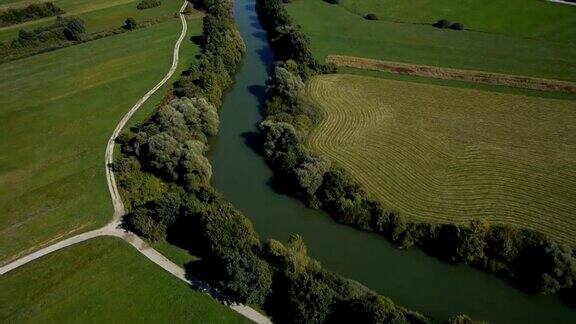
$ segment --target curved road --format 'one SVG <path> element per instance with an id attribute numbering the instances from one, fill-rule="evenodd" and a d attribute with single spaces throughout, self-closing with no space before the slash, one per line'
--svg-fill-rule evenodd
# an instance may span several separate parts
<path id="1" fill-rule="evenodd" d="M 78 243 L 100 236 L 112 236 L 121 238 L 134 247 L 147 258 L 173 275 L 194 287 L 207 293 L 217 299 L 227 299 L 217 290 L 210 287 L 206 284 L 195 278 L 190 277 L 183 269 L 166 258 L 160 253 L 151 247 L 136 235 L 120 228 L 121 218 L 125 212 L 124 206 L 117 187 L 114 174 L 111 168 L 114 158 L 114 148 L 115 140 L 132 116 L 148 99 L 172 77 L 179 63 L 179 50 L 182 42 L 187 32 L 187 25 L 186 18 L 183 12 L 187 4 L 186 0 L 180 9 L 179 15 L 182 23 L 182 29 L 179 37 L 174 46 L 172 65 L 162 80 L 158 83 L 136 102 L 132 108 L 124 115 L 114 130 L 106 146 L 105 159 L 105 166 L 107 182 L 113 205 L 114 210 L 112 221 L 103 227 L 98 229 L 73 236 L 18 259 L 0 268 L 0 276 L 10 271 L 48 254 Z M 248 306 L 236 304 L 238 305 L 229 305 L 230 308 L 257 323 L 272 323 L 269 319 Z"/>

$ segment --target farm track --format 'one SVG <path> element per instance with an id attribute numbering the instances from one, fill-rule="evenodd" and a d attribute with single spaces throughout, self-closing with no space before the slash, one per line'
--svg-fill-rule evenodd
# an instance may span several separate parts
<path id="1" fill-rule="evenodd" d="M 464 223 L 476 218 L 483 218 L 495 223 L 500 223 L 538 230 L 566 243 L 576 244 L 576 216 L 573 212 L 576 206 L 576 180 L 573 176 L 576 157 L 576 139 L 567 131 L 575 126 L 576 114 L 570 101 L 550 100 L 418 84 L 344 75 L 329 75 L 315 78 L 308 83 L 307 92 L 314 102 L 324 110 L 324 119 L 311 134 L 307 144 L 312 150 L 325 154 L 348 171 L 352 177 L 362 185 L 370 195 L 413 220 L 439 222 Z M 514 112 L 516 101 L 524 116 L 510 116 Z"/>
<path id="2" fill-rule="evenodd" d="M 178 67 L 179 59 L 179 50 L 187 32 L 186 16 L 182 13 L 187 4 L 185 0 L 179 11 L 182 27 L 179 37 L 174 46 L 172 65 L 162 80 L 158 83 L 141 98 L 135 104 L 122 118 L 117 125 L 107 144 L 105 154 L 105 167 L 108 186 L 114 209 L 112 221 L 102 228 L 76 235 L 67 239 L 63 240 L 20 258 L 10 263 L 0 267 L 0 275 L 3 275 L 28 263 L 49 254 L 96 237 L 107 236 L 119 237 L 134 247 L 145 257 L 179 279 L 197 289 L 201 289 L 213 297 L 220 300 L 228 298 L 199 280 L 188 275 L 185 270 L 172 262 L 150 246 L 136 235 L 121 228 L 121 218 L 125 212 L 124 206 L 116 184 L 114 173 L 111 168 L 114 157 L 114 150 L 115 140 L 130 119 L 147 100 L 170 79 Z M 249 319 L 257 323 L 272 323 L 269 319 L 248 306 L 244 305 L 229 305 L 230 308 Z"/>

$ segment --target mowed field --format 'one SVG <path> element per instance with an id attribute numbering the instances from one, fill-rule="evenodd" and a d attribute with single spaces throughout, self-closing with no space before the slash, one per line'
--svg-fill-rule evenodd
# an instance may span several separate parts
<path id="1" fill-rule="evenodd" d="M 131 246 L 117 238 L 96 238 L 44 257 L 28 265 L 0 277 L 0 322 L 53 323 L 188 323 L 248 323 L 249 321 L 225 306 L 215 301 L 208 295 L 194 291 L 185 283 L 174 277 L 142 256 Z"/>
<path id="2" fill-rule="evenodd" d="M 532 39 L 515 36 L 474 31 L 463 31 L 441 30 L 427 24 L 399 23 L 388 20 L 368 21 L 361 16 L 345 8 L 346 2 L 342 5 L 332 5 L 320 0 L 304 0 L 292 2 L 286 6 L 295 23 L 302 26 L 302 31 L 310 38 L 313 54 L 322 62 L 328 54 L 336 54 L 425 65 L 494 72 L 572 81 L 576 81 L 576 44 L 570 35 L 559 37 L 572 40 L 564 42 L 554 42 L 541 39 Z M 557 25 L 554 21 L 547 23 L 526 18 L 533 24 L 532 30 L 548 30 L 554 28 L 562 29 L 565 23 L 560 20 Z M 562 6 L 561 10 L 574 17 L 576 13 L 575 7 Z M 508 22 L 500 29 L 506 29 L 513 22 Z M 435 7 L 444 6 L 444 2 L 438 2 Z M 413 11 L 425 12 L 424 7 Z M 523 6 L 515 0 L 516 7 Z M 486 22 L 486 25 L 494 26 L 496 24 Z M 454 6 L 445 6 L 449 9 Z M 412 7 L 406 3 L 407 8 Z M 569 33 L 574 33 L 573 29 Z"/>
<path id="3" fill-rule="evenodd" d="M 537 230 L 548 234 L 560 241 L 576 244 L 576 134 L 576 101 L 549 99 L 519 95 L 349 75 L 336 74 L 316 77 L 307 84 L 307 95 L 324 110 L 324 119 L 309 137 L 308 145 L 311 150 L 324 154 L 346 169 L 352 177 L 362 185 L 370 195 L 412 220 L 423 221 L 465 223 L 475 218 Z"/>
<path id="4" fill-rule="evenodd" d="M 65 11 L 64 16 L 77 16 L 84 20 L 87 33 L 95 33 L 118 28 L 122 26 L 127 18 L 131 17 L 141 22 L 158 19 L 164 19 L 173 17 L 183 3 L 179 0 L 162 0 L 162 6 L 139 11 L 136 7 L 138 0 L 101 0 L 97 1 L 83 0 L 53 0 L 54 3 Z M 0 41 L 17 38 L 20 29 L 32 29 L 52 24 L 55 20 L 54 16 L 0 28 Z M 20 1 L 11 1 L 10 5 L 19 5 Z M 30 2 L 26 0 L 22 2 Z"/>
<path id="5" fill-rule="evenodd" d="M 103 225 L 111 218 L 112 209 L 104 173 L 104 151 L 108 138 L 123 114 L 144 94 L 164 76 L 171 63 L 173 46 L 182 27 L 178 18 L 150 27 L 42 54 L 0 65 L 0 149 L 3 153 L 0 157 L 0 264 L 67 236 Z M 189 63 L 198 49 L 188 41 L 182 48 L 181 69 Z M 201 19 L 195 18 L 189 22 L 189 36 L 201 33 Z M 162 96 L 157 94 L 135 118 L 142 118 Z"/>
<path id="6" fill-rule="evenodd" d="M 399 0 L 341 0 L 341 6 L 349 11 L 362 16 L 368 13 L 375 13 L 381 19 L 392 21 L 430 24 L 442 19 L 463 23 L 466 28 L 471 30 L 517 37 L 542 39 L 543 40 L 576 44 L 576 8 L 543 0 L 413 0 L 409 1 Z"/>

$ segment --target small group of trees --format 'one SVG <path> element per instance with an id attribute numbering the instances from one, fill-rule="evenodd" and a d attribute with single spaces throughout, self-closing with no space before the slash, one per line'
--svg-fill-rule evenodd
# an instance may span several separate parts
<path id="1" fill-rule="evenodd" d="M 464 25 L 461 23 L 455 22 L 457 23 L 452 23 L 449 21 L 445 19 L 442 19 L 431 25 L 437 28 L 443 29 L 462 30 L 464 29 Z"/>
<path id="2" fill-rule="evenodd" d="M 9 9 L 0 13 L 0 26 L 6 26 L 21 23 L 27 21 L 53 16 L 60 15 L 64 13 L 64 11 L 52 2 L 45 2 L 41 3 L 34 3 L 22 8 Z"/>
<path id="3" fill-rule="evenodd" d="M 162 4 L 160 0 L 141 0 L 137 5 L 137 7 L 136 8 L 140 10 L 152 8 L 160 6 Z"/>
<path id="4" fill-rule="evenodd" d="M 119 137 L 118 141 L 126 145 L 122 146 L 124 154 L 135 157 L 144 169 L 152 173 L 164 181 L 179 183 L 187 189 L 192 190 L 208 185 L 212 173 L 211 166 L 204 154 L 207 150 L 207 136 L 216 135 L 219 122 L 215 107 L 202 98 L 198 99 L 180 98 L 171 100 L 169 104 L 163 106 L 154 114 L 149 122 L 135 128 Z"/>
<path id="5" fill-rule="evenodd" d="M 86 31 L 84 22 L 78 17 L 65 17 L 58 16 L 53 24 L 44 27 L 40 27 L 32 30 L 23 29 L 19 30 L 18 37 L 5 45 L 9 49 L 16 50 L 24 48 L 32 48 L 73 41 L 78 41 L 82 39 L 82 36 Z"/>

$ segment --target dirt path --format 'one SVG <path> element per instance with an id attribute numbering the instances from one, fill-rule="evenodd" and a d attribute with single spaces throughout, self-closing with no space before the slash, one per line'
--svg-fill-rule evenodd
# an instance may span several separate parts
<path id="1" fill-rule="evenodd" d="M 48 254 L 87 240 L 101 236 L 112 236 L 121 238 L 134 247 L 144 256 L 165 270 L 181 280 L 221 301 L 235 311 L 257 323 L 272 323 L 269 319 L 246 305 L 228 303 L 229 298 L 217 290 L 212 288 L 201 281 L 186 274 L 185 270 L 172 262 L 150 246 L 136 235 L 120 228 L 121 218 L 125 212 L 124 206 L 116 184 L 115 177 L 111 167 L 114 157 L 114 147 L 116 138 L 136 111 L 159 89 L 172 77 L 179 63 L 179 50 L 182 42 L 187 32 L 186 16 L 181 12 L 186 8 L 187 1 L 185 1 L 180 10 L 180 17 L 182 24 L 182 29 L 179 37 L 174 46 L 172 65 L 164 78 L 135 103 L 133 107 L 125 114 L 117 125 L 107 144 L 105 155 L 105 167 L 108 186 L 114 209 L 112 221 L 102 228 L 80 234 L 58 242 L 35 252 L 20 258 L 0 268 L 0 275 L 4 274 Z"/>

